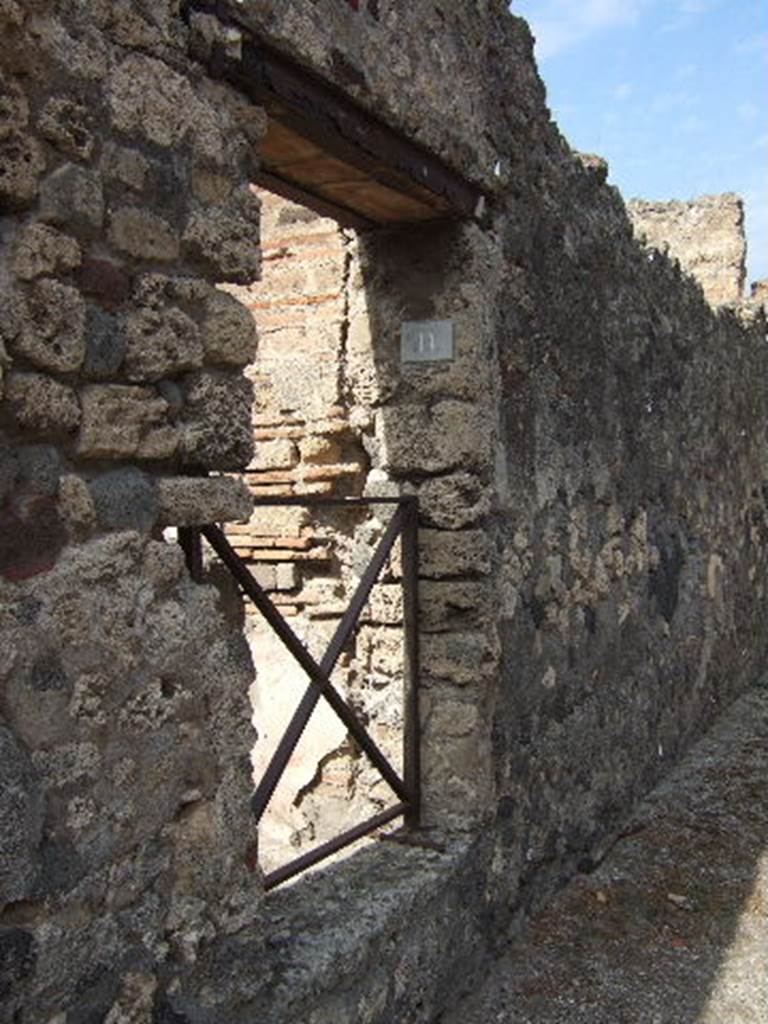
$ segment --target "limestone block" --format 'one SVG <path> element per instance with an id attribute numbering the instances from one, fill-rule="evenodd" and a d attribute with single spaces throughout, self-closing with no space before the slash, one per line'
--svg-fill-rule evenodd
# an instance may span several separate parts
<path id="1" fill-rule="evenodd" d="M 479 720 L 478 708 L 473 703 L 445 698 L 436 702 L 429 717 L 428 724 L 426 729 L 427 735 L 435 738 L 467 736 L 476 730 Z"/>
<path id="2" fill-rule="evenodd" d="M 39 142 L 34 138 L 15 129 L 4 136 L 0 136 L 0 201 L 11 208 L 24 207 L 32 203 L 37 196 L 39 179 L 45 169 L 45 158 Z"/>
<path id="3" fill-rule="evenodd" d="M 296 565 L 289 563 L 280 563 L 275 568 L 275 589 L 282 591 L 288 591 L 296 589 L 299 584 L 298 572 Z"/>
<path id="4" fill-rule="evenodd" d="M 421 472 L 438 472 L 456 467 L 480 467 L 487 463 L 490 451 L 491 427 L 487 404 L 443 400 L 430 407 L 422 403 L 397 406 L 391 413 L 383 412 L 377 418 L 377 434 L 384 439 L 382 464 L 391 471 L 398 473 Z"/>
<path id="5" fill-rule="evenodd" d="M 206 305 L 205 318 L 202 325 L 202 334 L 206 360 L 208 363 L 236 366 L 243 366 L 253 361 L 256 351 L 258 341 L 255 321 L 249 310 L 228 293 L 216 290 L 210 297 Z"/>
<path id="6" fill-rule="evenodd" d="M 421 581 L 419 588 L 421 628 L 426 632 L 456 630 L 470 630 L 490 620 L 492 611 L 492 595 L 489 587 L 486 583 L 462 581 Z"/>
<path id="7" fill-rule="evenodd" d="M 314 464 L 331 464 L 340 462 L 342 457 L 341 445 L 336 439 L 323 436 L 312 435 L 303 439 L 298 443 L 302 462 Z"/>
<path id="8" fill-rule="evenodd" d="M 94 142 L 92 127 L 93 115 L 86 107 L 65 96 L 54 96 L 47 101 L 38 119 L 38 127 L 43 136 L 65 153 L 78 159 L 88 160 L 93 152 Z"/>
<path id="9" fill-rule="evenodd" d="M 174 376 L 180 372 L 200 368 L 203 360 L 203 347 L 197 325 L 181 309 L 170 307 L 160 311 L 143 309 L 128 318 L 126 326 L 126 349 L 124 367 L 126 377 L 132 381 L 155 381 L 165 376 Z"/>
<path id="10" fill-rule="evenodd" d="M 485 532 L 478 530 L 448 531 L 433 530 L 420 530 L 419 535 L 419 571 L 421 576 L 436 578 L 485 575 L 491 570 L 492 541 Z"/>
<path id="11" fill-rule="evenodd" d="M 27 294 L 26 302 L 20 295 L 17 300 L 17 314 L 20 320 L 20 330 L 13 344 L 13 349 L 41 368 L 59 372 L 72 372 L 79 369 L 85 356 L 85 303 L 77 290 L 56 280 L 47 278 L 36 282 Z"/>
<path id="12" fill-rule="evenodd" d="M 160 521 L 163 526 L 174 525 L 187 526 L 247 519 L 253 509 L 253 498 L 242 480 L 227 477 L 215 478 L 193 477 L 161 478 L 156 481 Z"/>
<path id="13" fill-rule="evenodd" d="M 124 207 L 117 210 L 111 215 L 108 233 L 109 241 L 118 249 L 138 259 L 169 261 L 177 259 L 179 254 L 179 239 L 173 228 L 164 220 L 146 210 L 135 207 Z"/>
<path id="14" fill-rule="evenodd" d="M 78 454 L 87 458 L 124 458 L 161 459 L 171 457 L 179 446 L 179 431 L 167 423 L 168 403 L 152 388 L 124 385 L 91 385 L 84 388 L 81 393 L 83 416 L 77 447 Z"/>
<path id="15" fill-rule="evenodd" d="M 423 521 L 445 529 L 458 529 L 473 524 L 489 513 L 491 506 L 490 490 L 477 476 L 465 471 L 458 472 L 428 480 L 419 487 L 420 510 Z"/>
<path id="16" fill-rule="evenodd" d="M 40 217 L 43 221 L 72 230 L 87 233 L 93 233 L 100 230 L 104 217 L 104 202 L 101 179 L 97 173 L 72 164 L 66 164 L 53 172 L 43 181 L 40 191 Z"/>
<path id="17" fill-rule="evenodd" d="M 498 665 L 499 652 L 498 645 L 486 632 L 465 631 L 424 634 L 421 639 L 421 662 L 425 679 L 433 678 L 443 680 L 459 686 L 475 684 L 493 675 Z"/>
<path id="18" fill-rule="evenodd" d="M 254 509 L 248 524 L 251 534 L 255 536 L 269 537 L 298 538 L 309 520 L 309 514 L 307 509 L 299 507 L 262 506 Z"/>
<path id="19" fill-rule="evenodd" d="M 182 415 L 184 423 L 181 449 L 184 464 L 201 465 L 207 468 L 231 470 L 243 469 L 250 461 L 253 451 L 253 441 L 250 420 L 250 413 L 253 396 L 252 384 L 240 375 L 211 371 L 201 371 L 187 376 L 183 383 L 185 404 Z"/>
<path id="20" fill-rule="evenodd" d="M 194 204 L 183 236 L 183 251 L 186 256 L 195 260 L 221 280 L 244 284 L 249 283 L 258 278 L 260 270 L 259 229 L 260 202 L 246 185 L 235 191 L 226 206 L 207 207 L 198 203 Z"/>
<path id="21" fill-rule="evenodd" d="M 259 442 L 255 447 L 254 456 L 248 466 L 248 470 L 264 470 L 293 468 L 298 462 L 299 458 L 295 444 L 287 439 L 274 439 L 276 440 Z"/>
<path id="22" fill-rule="evenodd" d="M 77 241 L 51 227 L 41 223 L 33 223 L 20 232 L 15 247 L 13 263 L 13 270 L 18 278 L 25 281 L 41 276 L 68 272 L 81 264 L 81 250 Z"/>
<path id="23" fill-rule="evenodd" d="M 23 372 L 12 372 L 9 377 L 6 390 L 6 395 L 19 427 L 38 433 L 72 432 L 76 429 L 80 421 L 80 408 L 75 390 L 71 387 L 42 374 Z"/>

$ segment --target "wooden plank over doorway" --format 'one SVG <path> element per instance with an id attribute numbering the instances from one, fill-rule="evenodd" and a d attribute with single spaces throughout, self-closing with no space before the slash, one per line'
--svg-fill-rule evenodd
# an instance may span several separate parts
<path id="1" fill-rule="evenodd" d="M 267 46 L 238 26 L 243 36 L 238 59 L 218 47 L 211 59 L 211 73 L 225 79 L 266 109 L 269 117 L 268 132 L 260 148 L 260 167 L 254 182 L 350 227 L 362 228 L 478 215 L 483 206 L 484 192 L 434 155 L 377 119 L 333 86 Z M 213 13 L 226 22 L 223 12 L 215 3 L 192 0 L 188 9 Z"/>

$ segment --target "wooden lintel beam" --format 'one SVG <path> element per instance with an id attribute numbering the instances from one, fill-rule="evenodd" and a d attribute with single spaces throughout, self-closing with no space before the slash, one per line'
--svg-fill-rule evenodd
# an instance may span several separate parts
<path id="1" fill-rule="evenodd" d="M 332 203 L 316 194 L 308 191 L 260 167 L 252 176 L 253 182 L 284 198 L 313 210 L 321 215 L 335 220 L 343 227 L 365 230 L 375 226 L 373 222 L 345 207 Z"/>
<path id="2" fill-rule="evenodd" d="M 406 138 L 353 101 L 340 90 L 266 45 L 249 33 L 247 25 L 236 24 L 243 36 L 239 59 L 235 59 L 221 47 L 215 47 L 210 62 L 212 73 L 232 83 L 288 128 L 314 143 L 326 153 L 362 171 L 374 181 L 433 208 L 435 218 L 476 215 L 483 204 L 484 189 L 466 179 L 420 145 Z M 189 0 L 185 10 L 212 13 L 225 23 L 235 24 L 236 15 L 231 6 L 212 0 Z M 274 168 L 266 167 L 266 173 L 274 172 Z"/>

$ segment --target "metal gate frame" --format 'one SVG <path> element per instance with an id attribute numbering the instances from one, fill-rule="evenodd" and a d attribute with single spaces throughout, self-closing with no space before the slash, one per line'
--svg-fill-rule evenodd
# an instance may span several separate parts
<path id="1" fill-rule="evenodd" d="M 309 508 L 395 506 L 394 513 L 319 663 L 314 659 L 217 525 L 179 528 L 179 538 L 192 579 L 202 580 L 203 563 L 201 538 L 205 538 L 245 594 L 251 600 L 311 681 L 251 798 L 251 809 L 259 823 L 320 698 L 325 699 L 398 798 L 399 803 L 265 875 L 263 888 L 268 891 L 402 815 L 408 828 L 418 828 L 420 815 L 419 645 L 418 630 L 418 500 L 415 496 L 358 498 L 299 496 L 290 498 L 255 498 L 254 506 L 297 506 Z M 404 680 L 405 686 L 403 779 L 399 776 L 347 702 L 334 687 L 330 677 L 345 646 L 352 635 L 369 596 L 399 536 L 402 540 L 403 623 L 405 632 Z"/>

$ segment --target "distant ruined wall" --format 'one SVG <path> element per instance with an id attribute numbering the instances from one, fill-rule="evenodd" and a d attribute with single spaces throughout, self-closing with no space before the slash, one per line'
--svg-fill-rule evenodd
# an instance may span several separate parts
<path id="1" fill-rule="evenodd" d="M 579 160 L 550 121 L 526 23 L 509 15 L 506 0 L 207 2 L 202 20 L 177 2 L 0 1 L 2 238 L 0 512 L 0 754 L 8 784 L 0 797 L 0 1020 L 16 1024 L 145 1021 L 196 1024 L 427 1024 L 522 919 L 570 875 L 598 859 L 636 800 L 766 663 L 766 322 L 759 312 L 746 330 L 731 309 L 713 310 L 673 260 L 635 240 L 630 216 L 599 163 Z M 322 532 L 252 520 L 247 489 L 227 475 L 201 480 L 203 471 L 242 474 L 253 489 L 335 487 L 420 496 L 424 826 L 412 850 L 381 848 L 261 902 L 248 800 L 252 738 L 246 694 L 253 675 L 240 604 L 212 563 L 204 585 L 193 584 L 163 528 L 208 520 L 229 522 L 242 551 L 309 551 L 330 546 Z M 238 32 L 250 28 L 489 190 L 481 217 L 326 238 L 344 268 L 320 264 L 306 294 L 332 296 L 283 333 L 275 328 L 275 296 L 258 295 L 259 202 L 247 182 L 265 118 L 207 67 L 211 31 L 236 55 Z M 457 339 L 453 362 L 402 363 L 398 341 L 403 320 L 451 319 Z M 281 603 L 312 619 L 299 595 L 310 575 L 294 556 L 258 569 Z M 377 529 L 351 522 L 337 566 L 353 580 Z M 377 591 L 387 629 L 400 623 L 396 564 Z M 384 646 L 369 634 L 370 674 Z M 265 339 L 255 363 L 253 313 Z M 270 659 L 257 640 L 254 661 Z"/>
<path id="2" fill-rule="evenodd" d="M 742 199 L 732 193 L 699 197 L 693 200 L 663 202 L 633 199 L 626 205 L 638 239 L 679 261 L 683 270 L 698 281 L 711 305 L 740 302 L 744 296 L 746 273 L 746 240 L 744 232 L 744 212 Z"/>

